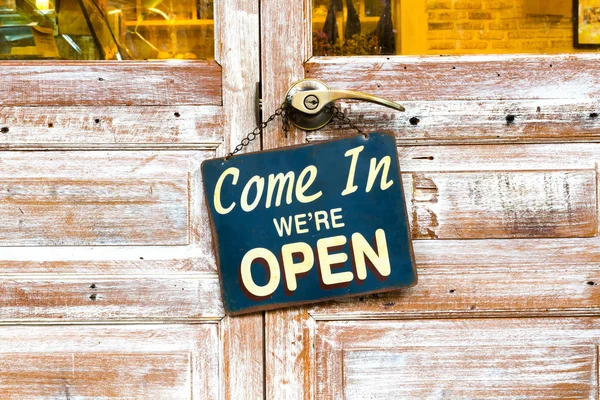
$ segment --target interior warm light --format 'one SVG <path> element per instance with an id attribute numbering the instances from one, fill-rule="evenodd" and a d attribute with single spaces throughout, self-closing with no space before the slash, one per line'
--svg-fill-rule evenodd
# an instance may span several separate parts
<path id="1" fill-rule="evenodd" d="M 148 8 L 148 10 L 158 14 L 164 17 L 165 20 L 170 20 L 169 16 L 166 13 L 159 9 L 155 8 Z"/>
<path id="2" fill-rule="evenodd" d="M 39 10 L 46 11 L 44 10 L 49 10 L 49 0 L 36 0 L 36 6 Z"/>

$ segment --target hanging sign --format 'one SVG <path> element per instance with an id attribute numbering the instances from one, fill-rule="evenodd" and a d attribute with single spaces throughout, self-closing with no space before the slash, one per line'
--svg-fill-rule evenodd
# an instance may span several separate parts
<path id="1" fill-rule="evenodd" d="M 215 244 L 224 305 L 229 314 L 284 307 L 294 304 L 312 303 L 345 296 L 387 291 L 398 287 L 415 285 L 417 279 L 413 261 L 412 250 L 394 137 L 384 133 L 372 133 L 367 138 L 360 135 L 350 138 L 205 161 L 201 167 Z"/>

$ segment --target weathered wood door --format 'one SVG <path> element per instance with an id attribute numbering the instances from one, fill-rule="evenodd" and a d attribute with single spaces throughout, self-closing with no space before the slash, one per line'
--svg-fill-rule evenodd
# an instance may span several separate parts
<path id="1" fill-rule="evenodd" d="M 321 305 L 265 313 L 266 397 L 270 399 L 478 399 L 483 398 L 598 399 L 598 348 L 600 341 L 600 261 L 598 227 L 599 104 L 600 60 L 596 54 L 561 56 L 372 57 L 313 57 L 311 53 L 310 1 L 265 2 L 262 7 L 263 99 L 266 116 L 275 111 L 291 83 L 304 78 L 317 78 L 336 89 L 349 89 L 375 94 L 403 104 L 408 109 L 404 115 L 369 103 L 341 102 L 342 108 L 356 124 L 369 131 L 390 131 L 396 135 L 419 277 L 418 286 L 384 295 L 369 296 Z M 265 133 L 264 142 L 266 149 L 354 134 L 351 130 L 327 129 L 310 133 L 295 131 L 285 140 L 275 128 Z"/>
<path id="2" fill-rule="evenodd" d="M 225 0 L 215 2 L 216 61 L 73 62 L 7 61 L 0 62 L 0 282 L 0 397 L 4 399 L 104 398 L 201 399 L 263 399 L 262 315 L 227 319 L 222 308 L 199 167 L 202 160 L 227 154 L 255 122 L 254 106 L 255 86 L 259 79 L 259 3 Z"/>

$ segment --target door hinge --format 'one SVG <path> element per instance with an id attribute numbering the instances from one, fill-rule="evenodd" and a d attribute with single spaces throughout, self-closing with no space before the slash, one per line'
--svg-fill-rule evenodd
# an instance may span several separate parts
<path id="1" fill-rule="evenodd" d="M 260 81 L 256 83 L 255 94 L 255 117 L 257 126 L 260 126 L 262 122 L 262 81 L 261 83 Z"/>

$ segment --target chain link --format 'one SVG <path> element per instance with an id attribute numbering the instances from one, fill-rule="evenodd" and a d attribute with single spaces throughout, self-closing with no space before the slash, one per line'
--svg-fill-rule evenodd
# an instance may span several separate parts
<path id="1" fill-rule="evenodd" d="M 340 125 L 346 125 L 351 129 L 355 130 L 359 134 L 363 135 L 368 138 L 368 135 L 366 134 L 351 121 L 337 106 L 332 106 L 331 111 L 333 114 L 332 121 Z M 339 127 L 341 130 L 341 126 Z"/>
<path id="2" fill-rule="evenodd" d="M 252 142 L 259 136 L 261 136 L 264 130 L 276 117 L 281 116 L 282 120 L 282 128 L 286 137 L 289 130 L 289 103 L 285 102 L 267 119 L 258 126 L 244 138 L 242 140 L 235 148 L 232 152 L 227 155 L 225 159 L 227 160 L 239 152 L 246 147 Z"/>
<path id="3" fill-rule="evenodd" d="M 289 113 L 291 105 L 286 101 L 266 120 L 258 126 L 251 132 L 236 146 L 234 150 L 225 157 L 226 161 L 246 147 L 258 137 L 261 136 L 264 130 L 276 117 L 280 116 L 282 120 L 282 129 L 285 137 L 287 138 L 290 127 Z M 369 136 L 365 133 L 352 122 L 339 108 L 334 105 L 327 107 L 325 112 L 332 113 L 332 118 L 330 122 L 334 122 L 340 125 L 346 125 L 358 133 L 367 137 Z"/>

